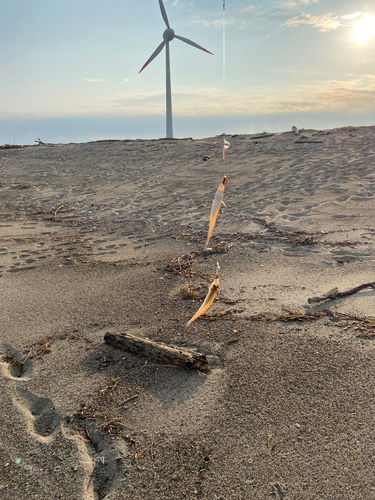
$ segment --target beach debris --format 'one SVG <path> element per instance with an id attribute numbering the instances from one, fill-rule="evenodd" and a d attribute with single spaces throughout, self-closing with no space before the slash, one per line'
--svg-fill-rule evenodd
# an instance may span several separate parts
<path id="1" fill-rule="evenodd" d="M 230 142 L 225 139 L 223 139 L 223 159 L 225 162 L 225 154 L 226 148 L 227 150 L 230 146 Z"/>
<path id="2" fill-rule="evenodd" d="M 298 138 L 295 142 L 296 144 L 311 143 L 323 143 L 323 141 L 312 139 L 311 139 L 308 137 L 300 137 L 302 138 Z"/>
<path id="3" fill-rule="evenodd" d="M 171 259 L 164 269 L 175 274 L 182 274 L 186 273 L 193 264 L 196 256 L 196 252 L 191 252 L 178 257 L 175 257 Z"/>
<path id="4" fill-rule="evenodd" d="M 39 137 L 38 139 L 33 142 L 35 142 L 39 145 L 44 145 L 45 144 Z"/>
<path id="5" fill-rule="evenodd" d="M 204 248 L 203 250 L 190 252 L 177 257 L 172 258 L 166 265 L 164 268 L 166 271 L 171 272 L 178 275 L 199 275 L 199 276 L 211 279 L 212 274 L 208 273 L 196 272 L 192 271 L 191 268 L 195 262 L 197 257 L 201 256 L 206 257 L 209 255 L 228 253 L 232 247 L 232 244 L 228 243 L 222 242 L 209 248 Z"/>
<path id="6" fill-rule="evenodd" d="M 243 312 L 245 310 L 242 308 L 230 308 L 232 309 L 224 310 L 220 310 L 210 314 L 209 313 L 202 315 L 202 319 L 213 321 L 217 320 L 222 319 L 232 320 L 234 314 L 239 314 Z"/>
<path id="7" fill-rule="evenodd" d="M 210 239 L 212 235 L 221 206 L 223 203 L 225 207 L 225 205 L 223 200 L 224 194 L 225 185 L 228 184 L 228 174 L 225 174 L 222 181 L 219 186 L 216 192 L 212 205 L 210 219 L 209 228 L 206 242 L 205 247 L 207 248 Z M 224 151 L 223 154 L 224 156 Z"/>
<path id="8" fill-rule="evenodd" d="M 135 395 L 130 397 L 123 401 L 119 403 L 119 407 L 120 406 L 133 400 L 138 398 L 140 396 L 137 394 Z"/>
<path id="9" fill-rule="evenodd" d="M 0 149 L 15 149 L 27 147 L 25 146 L 13 144 L 5 144 L 0 146 Z"/>
<path id="10" fill-rule="evenodd" d="M 294 142 L 297 143 L 321 143 L 324 141 L 314 138 L 312 138 L 318 134 L 318 132 L 308 133 L 309 132 L 304 132 L 298 131 L 301 132 L 300 134 Z"/>
<path id="11" fill-rule="evenodd" d="M 331 300 L 354 294 L 366 288 L 375 288 L 375 281 L 367 283 L 358 286 L 354 288 L 343 292 L 339 292 L 337 287 L 336 287 L 325 294 L 318 296 L 309 298 L 308 301 L 309 304 L 320 302 L 329 299 Z"/>
<path id="12" fill-rule="evenodd" d="M 139 337 L 123 332 L 116 334 L 107 332 L 104 337 L 104 341 L 108 344 L 134 354 L 138 354 L 152 359 L 158 362 L 181 366 L 187 369 L 194 369 L 204 373 L 210 373 L 211 368 L 205 355 L 198 352 L 190 352 L 173 346 L 161 344 Z"/>
<path id="13" fill-rule="evenodd" d="M 203 314 L 207 311 L 214 301 L 217 295 L 219 287 L 219 271 L 220 267 L 217 261 L 217 268 L 215 277 L 209 288 L 208 292 L 200 308 L 195 314 L 188 322 L 186 326 L 190 326 L 192 322 L 193 322 Z"/>
<path id="14" fill-rule="evenodd" d="M 12 188 L 10 189 L 21 189 L 19 190 L 27 189 L 31 188 L 31 185 L 29 184 L 18 184 L 10 187 Z"/>
<path id="15" fill-rule="evenodd" d="M 296 136 L 297 135 L 299 134 L 299 129 L 295 126 L 292 127 L 292 130 Z"/>
<path id="16" fill-rule="evenodd" d="M 261 134 L 259 134 L 249 137 L 249 139 L 259 139 L 271 137 L 275 135 L 274 133 L 268 133 L 264 132 Z"/>
<path id="17" fill-rule="evenodd" d="M 203 157 L 203 161 L 208 161 L 210 158 L 210 156 L 206 155 L 204 156 Z"/>

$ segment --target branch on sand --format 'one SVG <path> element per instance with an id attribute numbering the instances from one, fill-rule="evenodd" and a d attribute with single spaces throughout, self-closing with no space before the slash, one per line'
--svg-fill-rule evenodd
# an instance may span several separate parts
<path id="1" fill-rule="evenodd" d="M 310 304 L 324 301 L 325 300 L 332 300 L 354 294 L 366 288 L 375 288 L 375 281 L 367 283 L 358 286 L 354 288 L 343 292 L 339 292 L 337 286 L 328 292 L 320 296 L 312 297 L 308 299 L 308 303 Z"/>
<path id="2" fill-rule="evenodd" d="M 194 369 L 206 373 L 210 373 L 211 368 L 205 355 L 198 352 L 190 352 L 171 346 L 161 344 L 144 339 L 130 334 L 124 333 L 114 334 L 107 332 L 103 338 L 106 343 L 125 350 L 133 354 L 137 354 L 151 358 L 158 362 L 166 363 L 184 367 L 187 369 Z"/>

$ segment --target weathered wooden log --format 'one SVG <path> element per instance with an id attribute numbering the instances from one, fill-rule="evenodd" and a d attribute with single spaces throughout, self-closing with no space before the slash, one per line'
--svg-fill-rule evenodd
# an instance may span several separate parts
<path id="1" fill-rule="evenodd" d="M 151 358 L 159 362 L 181 366 L 187 369 L 194 369 L 206 373 L 210 373 L 211 368 L 205 355 L 198 352 L 190 352 L 171 346 L 161 344 L 154 342 L 127 333 L 123 333 L 114 334 L 107 332 L 103 338 L 106 343 L 125 350 L 133 354 L 137 354 Z"/>

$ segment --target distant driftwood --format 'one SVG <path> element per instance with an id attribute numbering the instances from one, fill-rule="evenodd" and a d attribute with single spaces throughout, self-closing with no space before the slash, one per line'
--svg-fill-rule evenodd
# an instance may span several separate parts
<path id="1" fill-rule="evenodd" d="M 272 133 L 269 133 L 271 134 L 264 133 L 266 134 L 261 134 L 249 137 L 249 139 L 260 139 L 274 136 L 276 134 Z"/>
<path id="2" fill-rule="evenodd" d="M 156 343 L 142 338 L 125 333 L 113 334 L 107 332 L 103 338 L 106 343 L 125 350 L 133 354 L 137 354 L 151 358 L 159 362 L 181 366 L 187 369 L 194 369 L 206 373 L 210 373 L 211 368 L 205 355 L 198 352 L 190 352 L 174 347 Z"/>
<path id="3" fill-rule="evenodd" d="M 350 295 L 358 292 L 366 288 L 375 288 L 375 281 L 364 284 L 360 285 L 352 289 L 343 292 L 339 292 L 337 287 L 324 294 L 320 296 L 314 297 L 308 299 L 308 303 L 312 304 L 313 303 L 321 302 L 328 299 L 332 300 L 338 298 Z"/>

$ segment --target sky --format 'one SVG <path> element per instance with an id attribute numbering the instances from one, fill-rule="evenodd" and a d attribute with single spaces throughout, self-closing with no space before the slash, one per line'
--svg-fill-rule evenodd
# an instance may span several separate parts
<path id="1" fill-rule="evenodd" d="M 349 125 L 375 125 L 375 2 L 358 0 L 225 0 L 225 63 L 223 51 L 223 0 L 165 0 L 164 4 L 171 26 L 178 35 L 188 38 L 212 52 L 213 56 L 175 39 L 170 43 L 174 136 L 201 138 L 222 134 L 289 131 L 293 125 L 302 128 L 331 128 Z M 0 143 L 32 144 L 39 138 L 45 142 L 80 142 L 103 139 L 165 138 L 165 49 L 139 74 L 140 69 L 161 42 L 165 26 L 157 0 L 14 0 L 0 0 Z"/>

